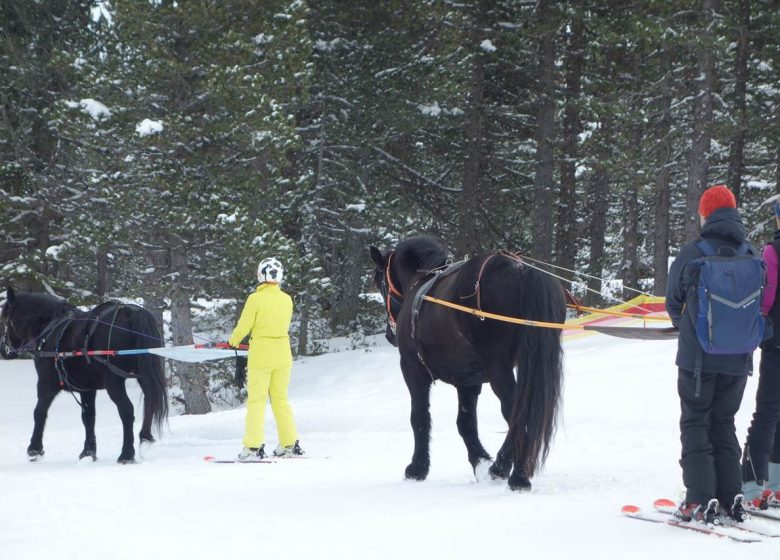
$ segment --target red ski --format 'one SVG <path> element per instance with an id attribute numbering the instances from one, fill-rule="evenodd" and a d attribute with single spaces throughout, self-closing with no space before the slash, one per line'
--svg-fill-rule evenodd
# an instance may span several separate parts
<path id="1" fill-rule="evenodd" d="M 647 512 L 634 505 L 624 505 L 621 510 L 623 514 L 631 518 L 665 525 L 695 532 L 712 535 L 722 538 L 727 538 L 737 542 L 742 542 L 746 543 L 755 542 L 763 542 L 760 538 L 722 527 L 701 524 L 693 522 L 683 522 L 675 519 L 664 513 L 658 512 Z"/>
<path id="2" fill-rule="evenodd" d="M 748 518 L 741 522 L 737 522 L 729 517 L 723 516 L 719 516 L 721 526 L 735 529 L 768 537 L 780 537 L 780 529 L 776 528 L 773 524 L 769 524 L 762 520 Z M 677 504 L 673 501 L 668 499 L 659 499 L 654 501 L 653 505 L 656 510 L 667 515 L 673 515 L 677 508 Z M 746 510 L 752 515 L 754 514 L 747 503 L 745 503 Z"/>

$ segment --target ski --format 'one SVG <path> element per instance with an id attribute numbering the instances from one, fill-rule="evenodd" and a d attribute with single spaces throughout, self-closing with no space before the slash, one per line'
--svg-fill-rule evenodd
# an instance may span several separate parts
<path id="1" fill-rule="evenodd" d="M 762 539 L 748 534 L 726 528 L 694 523 L 688 523 L 677 520 L 661 512 L 647 512 L 634 505 L 626 505 L 621 508 L 621 512 L 628 517 L 644 521 L 662 524 L 669 526 L 704 534 L 712 535 L 722 538 L 727 538 L 734 541 L 747 543 L 754 542 L 762 542 Z"/>
<path id="2" fill-rule="evenodd" d="M 249 464 L 262 463 L 264 464 L 275 463 L 275 460 L 267 459 L 258 459 L 247 461 L 240 461 L 237 459 L 219 459 L 213 456 L 208 455 L 203 457 L 203 460 L 209 463 L 222 464 L 234 464 L 232 463 Z"/>
<path id="3" fill-rule="evenodd" d="M 732 528 L 742 531 L 769 537 L 780 537 L 780 530 L 762 520 L 748 518 L 742 522 L 738 522 L 726 516 L 719 516 L 721 526 Z M 677 504 L 673 501 L 668 499 L 658 499 L 653 502 L 653 505 L 656 510 L 667 515 L 673 515 L 677 508 Z M 753 514 L 746 505 L 746 510 Z"/>
<path id="4" fill-rule="evenodd" d="M 330 459 L 330 456 L 322 457 L 317 457 L 300 455 L 286 456 L 268 456 L 264 459 L 245 461 L 240 461 L 236 458 L 232 459 L 222 459 L 209 455 L 203 457 L 203 460 L 207 462 L 220 464 L 243 463 L 271 463 L 282 462 L 290 460 L 311 459 Z"/>

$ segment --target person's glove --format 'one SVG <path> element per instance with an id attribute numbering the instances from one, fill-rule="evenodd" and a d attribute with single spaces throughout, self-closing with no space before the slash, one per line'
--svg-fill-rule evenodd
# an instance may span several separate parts
<path id="1" fill-rule="evenodd" d="M 247 371 L 247 358 L 243 356 L 239 356 L 236 358 L 236 362 L 234 378 L 234 382 L 237 387 L 243 387 L 246 381 Z"/>

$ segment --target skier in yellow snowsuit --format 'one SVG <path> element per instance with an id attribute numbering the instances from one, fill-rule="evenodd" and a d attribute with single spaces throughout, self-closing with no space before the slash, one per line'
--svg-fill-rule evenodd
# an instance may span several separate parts
<path id="1" fill-rule="evenodd" d="M 270 395 L 272 409 L 277 425 L 279 444 L 273 452 L 275 456 L 301 455 L 292 409 L 288 400 L 288 388 L 291 376 L 292 358 L 288 333 L 292 316 L 293 308 L 292 298 L 280 289 L 284 269 L 277 259 L 269 258 L 262 261 L 258 267 L 258 280 L 260 284 L 246 301 L 238 323 L 228 341 L 229 346 L 237 347 L 246 336 L 250 334 L 248 364 L 247 387 L 248 391 L 244 446 L 238 457 L 240 461 L 251 461 L 266 457 L 264 425 L 266 403 Z"/>

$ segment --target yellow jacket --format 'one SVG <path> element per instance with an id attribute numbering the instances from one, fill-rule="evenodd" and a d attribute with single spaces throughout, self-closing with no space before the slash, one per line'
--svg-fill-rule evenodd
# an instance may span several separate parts
<path id="1" fill-rule="evenodd" d="M 280 289 L 279 284 L 265 283 L 258 286 L 255 292 L 248 297 L 239 320 L 228 341 L 231 346 L 238 346 L 246 336 L 250 334 L 248 368 L 258 368 L 280 366 L 290 364 L 292 359 L 288 333 L 293 311 L 293 303 L 291 297 Z"/>

